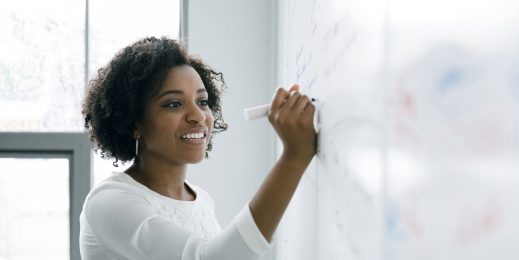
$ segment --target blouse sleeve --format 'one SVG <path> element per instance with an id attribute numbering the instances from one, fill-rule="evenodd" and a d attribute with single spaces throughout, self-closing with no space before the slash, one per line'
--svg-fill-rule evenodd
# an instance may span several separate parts
<path id="1" fill-rule="evenodd" d="M 135 194 L 123 191 L 115 192 L 101 191 L 89 199 L 84 208 L 86 220 L 93 233 L 107 253 L 117 258 L 130 259 L 145 259 L 194 260 L 241 259 L 245 260 L 259 259 L 270 245 L 260 232 L 254 221 L 248 205 L 244 208 L 226 228 L 215 238 L 207 241 L 203 240 L 197 235 L 176 225 L 167 218 L 162 216 L 148 205 L 145 199 Z"/>

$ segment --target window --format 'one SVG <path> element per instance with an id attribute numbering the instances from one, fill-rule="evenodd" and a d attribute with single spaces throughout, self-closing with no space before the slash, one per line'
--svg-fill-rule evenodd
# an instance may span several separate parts
<path id="1" fill-rule="evenodd" d="M 41 156 L 48 156 L 44 154 L 31 154 L 29 159 L 26 154 L 13 154 L 8 158 L 0 158 L 0 165 L 9 169 L 16 169 L 19 174 L 15 174 L 10 171 L 0 171 L 0 206 L 2 210 L 0 217 L 0 251 L 1 259 L 60 259 L 64 260 L 69 258 L 70 231 L 69 218 L 69 162 L 68 154 L 54 154 L 55 158 L 37 158 Z"/>
<path id="2" fill-rule="evenodd" d="M 84 4 L 82 0 L 52 0 L 46 1 L 23 0 L 19 1 L 11 1 L 0 8 L 0 22 L 2 29 L 0 36 L 0 86 L 0 131 L 49 132 L 82 132 L 82 127 L 80 112 L 80 104 L 83 92 L 85 68 L 85 46 L 84 42 L 85 18 Z"/>
<path id="3" fill-rule="evenodd" d="M 84 123 L 80 112 L 86 81 L 94 77 L 98 69 L 109 61 L 116 52 L 125 46 L 145 36 L 166 36 L 179 39 L 180 17 L 180 0 L 123 1 L 55 0 L 42 1 L 32 0 L 19 0 L 4 4 L 0 10 L 0 47 L 0 148 L 0 248 L 0 260 L 33 259 L 80 259 L 78 246 L 79 226 L 79 217 L 84 199 L 93 184 L 99 182 L 115 170 L 111 161 L 102 160 L 93 150 L 90 142 L 84 131 Z"/>

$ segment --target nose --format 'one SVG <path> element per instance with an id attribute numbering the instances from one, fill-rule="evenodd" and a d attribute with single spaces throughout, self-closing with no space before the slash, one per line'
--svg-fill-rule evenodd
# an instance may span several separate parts
<path id="1" fill-rule="evenodd" d="M 206 116 L 203 110 L 196 104 L 192 104 L 192 106 L 191 104 L 187 110 L 186 118 L 186 122 L 187 121 L 191 123 L 197 123 L 202 122 L 206 120 Z"/>

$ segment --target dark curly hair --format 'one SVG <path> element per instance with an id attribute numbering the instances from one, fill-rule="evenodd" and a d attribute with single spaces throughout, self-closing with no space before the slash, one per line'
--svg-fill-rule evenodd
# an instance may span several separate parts
<path id="1" fill-rule="evenodd" d="M 114 167 L 118 161 L 129 161 L 135 158 L 135 140 L 132 135 L 137 122 L 141 119 L 145 105 L 160 88 L 170 69 L 176 66 L 187 65 L 193 67 L 200 76 L 208 93 L 208 102 L 215 119 L 213 133 L 217 133 L 227 129 L 227 125 L 222 117 L 221 106 L 221 95 L 226 86 L 221 72 L 216 72 L 199 58 L 189 55 L 183 46 L 176 41 L 165 37 L 160 38 L 148 37 L 138 41 L 118 52 L 112 60 L 105 66 L 98 70 L 97 77 L 89 81 L 86 95 L 82 107 L 82 112 L 91 141 L 95 143 L 103 158 L 115 158 Z M 212 149 L 212 137 L 208 144 L 205 158 Z"/>

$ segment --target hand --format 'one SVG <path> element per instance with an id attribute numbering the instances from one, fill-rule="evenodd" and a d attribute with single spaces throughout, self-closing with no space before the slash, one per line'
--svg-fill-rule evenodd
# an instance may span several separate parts
<path id="1" fill-rule="evenodd" d="M 316 134 L 313 123 L 315 108 L 308 96 L 300 94 L 298 85 L 292 85 L 288 91 L 282 88 L 278 88 L 273 99 L 268 116 L 270 122 L 280 138 L 284 147 L 284 155 L 298 160 L 302 160 L 308 162 L 312 159 L 316 152 Z"/>

